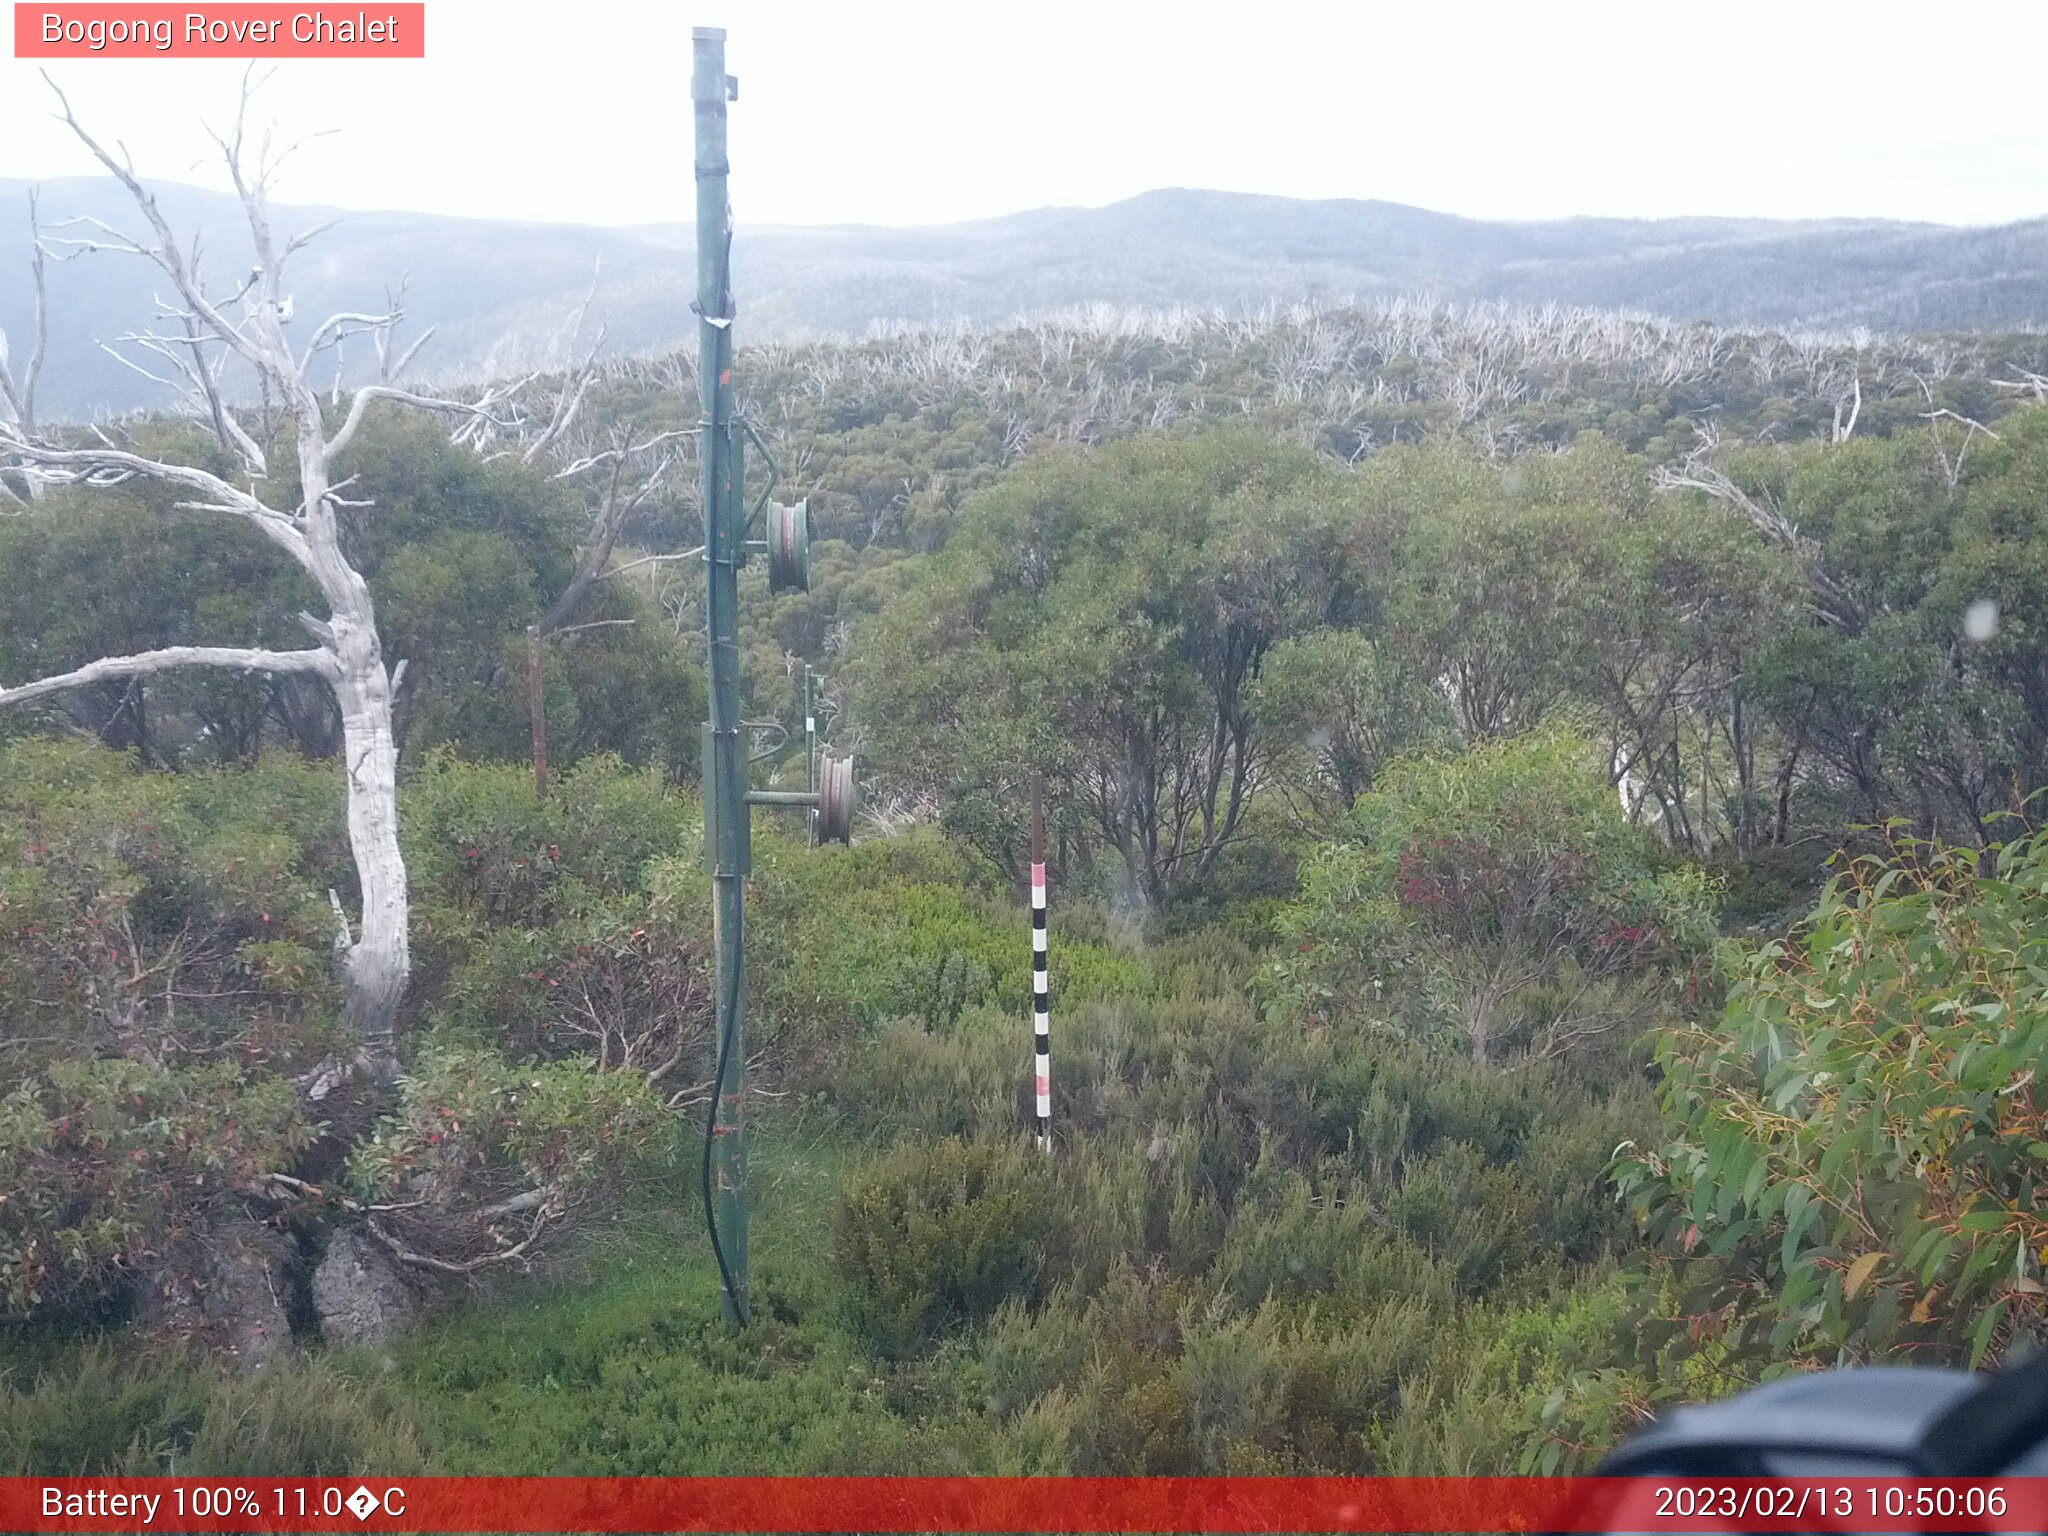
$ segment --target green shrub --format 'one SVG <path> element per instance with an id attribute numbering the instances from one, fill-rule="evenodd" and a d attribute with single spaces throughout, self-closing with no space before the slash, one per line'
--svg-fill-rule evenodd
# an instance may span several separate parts
<path id="1" fill-rule="evenodd" d="M 536 1236 L 599 1209 L 613 1182 L 672 1145 L 676 1123 L 641 1069 L 602 1070 L 588 1056 L 553 1062 L 515 1061 L 488 1049 L 429 1037 L 412 1051 L 396 1108 L 350 1151 L 345 1179 L 356 1200 L 387 1208 L 383 1222 L 414 1250 L 456 1263 L 512 1247 L 507 1230 Z"/>
<path id="2" fill-rule="evenodd" d="M 142 1052 L 169 1060 L 188 1050 L 213 1059 L 225 1053 L 300 1067 L 324 1052 L 338 992 L 330 963 L 333 928 L 325 882 L 352 883 L 344 846 L 337 852 L 340 788 L 325 771 L 285 758 L 270 758 L 255 768 L 143 773 L 120 754 L 76 743 L 30 739 L 0 749 L 0 1040 L 37 1058 L 68 1051 Z"/>
<path id="3" fill-rule="evenodd" d="M 1481 1062 L 1510 1044 L 1554 1056 L 1597 1036 L 1624 1036 L 1650 1022 L 1660 991 L 1676 1001 L 1668 973 L 1702 959 L 1714 940 L 1711 882 L 1697 869 L 1658 869 L 1648 834 L 1627 823 L 1588 743 L 1555 733 L 1487 743 L 1460 756 L 1398 759 L 1358 801 L 1342 837 L 1304 865 L 1301 898 L 1279 920 L 1284 945 L 1272 979 L 1276 994 L 1296 1016 L 1311 1022 L 1344 1016 L 1398 1021 L 1407 1034 L 1456 1041 Z M 1645 980 L 1634 989 L 1571 987 L 1544 1003 L 1530 989 L 1572 977 L 1589 981 Z"/>
<path id="4" fill-rule="evenodd" d="M 1373 1201 L 1371 1189 L 1340 1162 L 1327 1165 L 1316 1180 L 1279 1162 L 1268 1151 L 1240 1197 L 1212 1271 L 1213 1282 L 1241 1308 L 1252 1311 L 1268 1302 L 1316 1303 L 1327 1316 L 1360 1317 L 1393 1300 L 1406 1300 L 1431 1313 L 1448 1313 L 1455 1294 L 1456 1276 L 1431 1253 L 1426 1232 L 1420 1238 L 1392 1224 Z"/>
<path id="5" fill-rule="evenodd" d="M 1387 1197 L 1388 1217 L 1394 1228 L 1447 1264 L 1466 1293 L 1481 1293 L 1500 1284 L 1506 1277 L 1535 1263 L 1544 1251 L 1537 1244 L 1538 1199 L 1516 1168 L 1489 1165 L 1469 1143 L 1447 1142 L 1430 1155 L 1409 1162 L 1398 1185 Z"/>
<path id="6" fill-rule="evenodd" d="M 1774 1360 L 1822 1363 L 1896 1355 L 1979 1364 L 2048 1329 L 2041 1272 L 2048 1231 L 2036 1189 L 2048 1131 L 2036 1070 L 2048 1054 L 2048 832 L 1981 852 L 1899 841 L 1886 856 L 1858 859 L 1830 883 L 1812 917 L 1793 934 L 1734 957 L 1726 1013 L 1717 1024 L 1668 1030 L 1658 1051 L 1673 1134 L 1652 1145 L 1631 1145 L 1617 1172 L 1654 1237 L 1729 1311 L 1723 1343 Z"/>
<path id="7" fill-rule="evenodd" d="M 1724 921 L 1733 926 L 1777 932 L 1793 925 L 1808 912 L 1826 885 L 1831 844 L 1818 839 L 1784 846 L 1768 845 L 1744 853 L 1730 848 L 1708 864 L 1724 883 L 1720 909 Z"/>
<path id="8" fill-rule="evenodd" d="M 417 903 L 426 920 L 459 926 L 487 922 L 511 926 L 534 926 L 593 897 L 641 890 L 649 861 L 695 847 L 699 818 L 689 796 L 665 789 L 658 775 L 603 755 L 583 759 L 557 777 L 546 800 L 536 797 L 530 767 L 465 763 L 445 749 L 429 754 L 401 793 L 402 831 Z"/>
<path id="9" fill-rule="evenodd" d="M 763 1005 L 776 1011 L 837 1016 L 850 1029 L 872 1029 L 894 1018 L 912 1018 L 930 1032 L 952 1032 L 970 1010 L 985 1006 L 1022 1013 L 1030 1007 L 1031 952 L 1027 901 L 985 862 L 933 829 L 919 829 L 903 836 L 865 841 L 846 849 L 801 849 L 757 833 L 755 926 Z M 1061 1001 L 1143 992 L 1151 981 L 1143 960 L 1072 931 L 1063 920 L 1054 927 L 1050 949 L 1051 986 Z"/>
<path id="10" fill-rule="evenodd" d="M 309 1145 L 317 1131 L 288 1079 L 252 1078 L 234 1063 L 172 1068 L 141 1061 L 72 1058 L 53 1061 L 22 1079 L 0 1101 L 0 1299 L 12 1313 L 32 1313 L 88 1301 L 237 1203 L 249 1181 L 289 1164 L 292 1154 Z"/>
<path id="11" fill-rule="evenodd" d="M 835 1257 L 851 1293 L 853 1314 L 862 1333 L 884 1354 L 903 1355 L 929 1342 L 943 1326 L 984 1321 L 1004 1299 L 1033 1295 L 1041 1279 L 1045 1241 L 1055 1216 L 1055 1188 L 1043 1158 L 1019 1143 L 950 1139 L 899 1148 L 848 1180 L 835 1228 Z"/>
<path id="12" fill-rule="evenodd" d="M 0 1311 L 37 1313 L 96 1303 L 141 1267 L 239 1201 L 247 1180 L 287 1167 L 318 1129 L 290 1080 L 341 1044 L 330 916 L 323 881 L 340 882 L 339 787 L 330 771 L 277 756 L 245 768 L 153 773 L 104 748 L 29 738 L 0 749 L 0 1067 L 9 1085 L 0 1098 Z"/>
<path id="13" fill-rule="evenodd" d="M 654 1071 L 668 1092 L 710 1079 L 713 1031 L 711 957 L 701 934 L 682 932 L 654 916 L 643 897 L 588 898 L 544 927 L 488 927 L 467 936 L 461 960 L 448 968 L 433 1007 L 435 1026 L 446 1038 L 460 1037 L 519 1060 L 590 1059 L 602 1070 Z"/>
<path id="14" fill-rule="evenodd" d="M 1629 1353 L 1629 1305 L 1613 1271 L 1592 1271 L 1550 1295 L 1503 1311 L 1489 1306 L 1463 1309 L 1441 1327 L 1427 1358 L 1403 1378 L 1398 1400 L 1370 1431 L 1370 1467 L 1381 1475 L 1498 1475 L 1585 1471 L 1614 1442 L 1643 1423 L 1627 1393 L 1608 1396 L 1596 1408 L 1589 1384 L 1621 1380 L 1615 1364 Z"/>
<path id="15" fill-rule="evenodd" d="M 965 1014 L 960 1027 L 945 1035 L 930 1033 L 914 1020 L 902 1018 L 879 1029 L 849 1055 L 843 1068 L 817 1085 L 818 1096 L 869 1128 L 878 1137 L 921 1134 L 966 1137 L 1007 1134 L 1025 1126 L 1031 1120 L 1033 1084 L 1028 1076 L 1030 1017 L 982 1007 Z"/>

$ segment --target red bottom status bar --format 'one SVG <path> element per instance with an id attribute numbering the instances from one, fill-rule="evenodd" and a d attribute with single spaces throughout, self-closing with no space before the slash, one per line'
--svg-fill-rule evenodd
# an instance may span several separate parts
<path id="1" fill-rule="evenodd" d="M 1553 1532 L 1830 1532 L 2048 1531 L 2048 1478 L 1979 1479 L 1389 1478 L 1262 1477 L 1096 1478 L 853 1477 L 849 1478 L 404 1478 L 289 1479 L 0 1478 L 0 1530 L 16 1532 L 205 1532 L 747 1533 L 762 1532 L 972 1533 Z"/>

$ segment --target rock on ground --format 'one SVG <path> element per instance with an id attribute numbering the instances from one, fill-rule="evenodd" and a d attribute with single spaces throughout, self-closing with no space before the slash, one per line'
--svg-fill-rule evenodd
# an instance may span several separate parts
<path id="1" fill-rule="evenodd" d="M 334 1231 L 312 1276 L 312 1299 L 323 1339 L 336 1344 L 383 1343 L 417 1311 L 417 1298 L 390 1257 L 368 1237 L 346 1228 Z"/>
<path id="2" fill-rule="evenodd" d="M 230 1353 L 243 1368 L 256 1369 L 292 1347 L 288 1305 L 299 1259 L 295 1245 L 281 1233 L 246 1218 L 234 1218 L 180 1241 L 144 1281 L 137 1298 L 136 1321 L 146 1331 L 159 1336 L 195 1340 Z"/>

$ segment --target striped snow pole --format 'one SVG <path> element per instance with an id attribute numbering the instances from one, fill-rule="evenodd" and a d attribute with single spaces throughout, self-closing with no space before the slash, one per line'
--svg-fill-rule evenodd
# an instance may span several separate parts
<path id="1" fill-rule="evenodd" d="M 1031 912 L 1036 1132 L 1040 1150 L 1049 1152 L 1051 1116 L 1050 1041 L 1046 865 L 1044 861 L 1042 775 L 1034 771 L 1031 781 L 1032 815 Z"/>
<path id="2" fill-rule="evenodd" d="M 817 676 L 808 665 L 804 668 L 803 687 L 805 718 L 807 770 L 806 789 L 815 792 L 818 788 L 816 697 Z M 815 847 L 819 844 L 817 811 L 814 807 L 807 815 L 811 845 Z"/>

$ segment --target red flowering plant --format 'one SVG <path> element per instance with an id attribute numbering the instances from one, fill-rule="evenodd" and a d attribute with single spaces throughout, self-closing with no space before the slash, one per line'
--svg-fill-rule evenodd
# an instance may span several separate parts
<path id="1" fill-rule="evenodd" d="M 1505 1047 L 1555 1055 L 1586 1039 L 1647 1021 L 1660 1001 L 1695 992 L 1714 938 L 1710 879 L 1695 869 L 1662 867 L 1649 834 L 1629 824 L 1589 745 L 1563 735 L 1545 734 L 1483 744 L 1462 755 L 1409 758 L 1393 763 L 1340 826 L 1339 835 L 1304 866 L 1301 895 L 1280 918 L 1286 945 L 1273 975 L 1278 992 L 1310 1024 L 1359 1015 L 1411 1032 L 1456 1037 L 1481 1062 Z"/>

